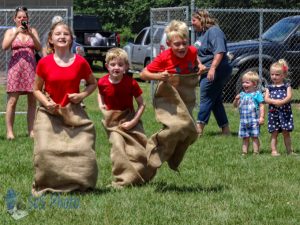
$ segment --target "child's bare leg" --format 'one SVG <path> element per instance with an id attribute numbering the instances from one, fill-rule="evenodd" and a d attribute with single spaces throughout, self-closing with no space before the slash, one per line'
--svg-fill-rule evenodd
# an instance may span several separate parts
<path id="1" fill-rule="evenodd" d="M 277 143 L 278 131 L 274 131 L 273 133 L 272 131 L 271 138 L 271 150 L 272 152 L 271 151 L 272 156 L 278 156 L 279 154 L 277 150 Z"/>
<path id="2" fill-rule="evenodd" d="M 291 141 L 290 132 L 288 131 L 283 131 L 282 134 L 283 134 L 284 142 L 287 152 L 287 154 L 291 154 L 292 152 Z"/>
<path id="3" fill-rule="evenodd" d="M 255 154 L 259 154 L 260 146 L 259 138 L 257 137 L 252 137 L 253 145 L 253 153 Z"/>
<path id="4" fill-rule="evenodd" d="M 245 137 L 243 138 L 242 149 L 242 155 L 246 155 L 248 153 L 249 141 L 250 138 L 249 137 Z"/>

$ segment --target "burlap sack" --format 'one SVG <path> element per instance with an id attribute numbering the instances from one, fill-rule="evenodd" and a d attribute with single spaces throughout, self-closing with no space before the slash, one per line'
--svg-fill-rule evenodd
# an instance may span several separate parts
<path id="1" fill-rule="evenodd" d="M 103 125 L 107 132 L 109 139 L 109 141 L 112 145 L 110 155 L 112 162 L 112 173 L 115 180 L 111 183 L 115 187 L 119 187 L 138 184 L 142 184 L 150 180 L 155 174 L 155 170 L 147 167 L 147 156 L 145 148 L 147 141 L 141 121 L 135 127 L 128 131 L 122 129 L 118 126 L 123 122 L 131 120 L 134 116 L 134 113 L 129 110 L 124 111 L 112 110 L 102 110 L 104 118 L 102 121 Z"/>
<path id="2" fill-rule="evenodd" d="M 161 130 L 151 136 L 147 143 L 146 149 L 149 154 L 148 159 L 148 165 L 153 168 L 157 168 L 161 166 L 163 162 L 167 161 L 170 168 L 177 171 L 180 164 L 188 147 L 196 140 L 198 135 L 195 122 L 192 116 L 192 112 L 196 102 L 195 89 L 198 83 L 198 75 L 181 75 L 179 76 L 175 76 L 167 82 L 159 82 L 154 95 L 153 103 L 157 121 L 161 123 L 163 126 Z"/>
<path id="3" fill-rule="evenodd" d="M 59 109 L 58 115 L 51 114 L 43 107 L 38 107 L 34 127 L 34 166 L 35 172 L 32 193 L 36 196 L 48 191 L 53 192 L 69 192 L 75 190 L 83 191 L 95 187 L 97 179 L 98 173 L 95 150 L 95 130 L 92 122 L 79 104 L 68 104 L 66 107 Z"/>

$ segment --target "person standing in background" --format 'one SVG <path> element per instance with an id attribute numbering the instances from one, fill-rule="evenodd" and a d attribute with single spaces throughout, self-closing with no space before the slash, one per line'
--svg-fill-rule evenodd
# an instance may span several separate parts
<path id="1" fill-rule="evenodd" d="M 39 39 L 37 31 L 29 25 L 29 21 L 28 12 L 26 7 L 18 7 L 15 11 L 14 20 L 16 27 L 8 29 L 5 33 L 2 45 L 3 50 L 12 49 L 12 55 L 8 67 L 7 82 L 7 86 L 6 90 L 8 95 L 6 110 L 6 123 L 7 139 L 11 140 L 15 138 L 13 128 L 15 117 L 15 111 L 17 102 L 20 95 L 25 94 L 27 95 L 28 108 L 27 111 L 28 134 L 32 139 L 33 135 L 33 124 L 35 115 L 36 101 L 33 92 L 33 88 L 35 73 L 36 62 L 34 53 L 42 48 Z"/>
<path id="2" fill-rule="evenodd" d="M 200 107 L 197 120 L 197 127 L 199 135 L 202 135 L 206 124 L 207 125 L 212 111 L 222 132 L 225 136 L 230 134 L 229 124 L 222 100 L 222 90 L 232 71 L 232 67 L 229 65 L 226 54 L 227 53 L 226 38 L 223 32 L 219 27 L 215 19 L 205 10 L 200 10 L 192 14 L 192 24 L 197 34 L 197 39 L 194 45 L 197 47 L 199 57 L 201 62 L 198 66 L 200 71 L 209 70 L 201 75 L 200 84 Z"/>

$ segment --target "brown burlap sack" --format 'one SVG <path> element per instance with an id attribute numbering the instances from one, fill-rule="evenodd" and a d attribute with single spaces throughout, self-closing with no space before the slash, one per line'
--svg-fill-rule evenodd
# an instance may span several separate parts
<path id="1" fill-rule="evenodd" d="M 157 168 L 161 166 L 163 162 L 167 161 L 170 168 L 177 171 L 180 164 L 188 147 L 196 140 L 198 135 L 195 122 L 192 116 L 192 112 L 196 102 L 195 89 L 198 83 L 198 75 L 181 75 L 170 78 L 168 82 L 159 82 L 154 95 L 153 103 L 157 121 L 161 123 L 163 127 L 160 131 L 152 135 L 147 144 L 146 149 L 149 154 L 148 159 L 148 165 L 153 168 Z"/>
<path id="2" fill-rule="evenodd" d="M 123 122 L 131 120 L 134 116 L 134 113 L 129 110 L 123 111 L 113 110 L 105 111 L 107 110 L 102 110 L 104 118 L 102 121 L 103 125 L 107 132 L 109 139 L 109 141 L 112 145 L 110 155 L 112 162 L 112 173 L 115 179 L 111 184 L 115 187 L 119 187 L 138 184 L 142 184 L 150 180 L 155 174 L 156 170 L 147 167 L 147 156 L 145 148 L 147 141 L 147 137 L 145 136 L 143 127 L 140 121 L 135 127 L 128 131 L 121 128 L 118 126 Z"/>
<path id="3" fill-rule="evenodd" d="M 96 184 L 98 173 L 95 150 L 95 130 L 92 122 L 79 104 L 69 104 L 65 107 L 58 110 L 58 115 L 51 114 L 43 107 L 38 107 L 34 127 L 34 166 L 35 172 L 32 193 L 36 196 L 48 191 L 53 192 L 69 192 L 75 190 L 85 191 L 90 188 L 94 188 Z"/>

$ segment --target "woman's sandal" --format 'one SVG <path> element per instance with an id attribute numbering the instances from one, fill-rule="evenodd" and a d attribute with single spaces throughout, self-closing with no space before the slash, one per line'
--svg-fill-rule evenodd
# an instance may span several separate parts
<path id="1" fill-rule="evenodd" d="M 271 155 L 275 157 L 279 156 L 281 155 L 277 152 L 272 152 Z"/>

